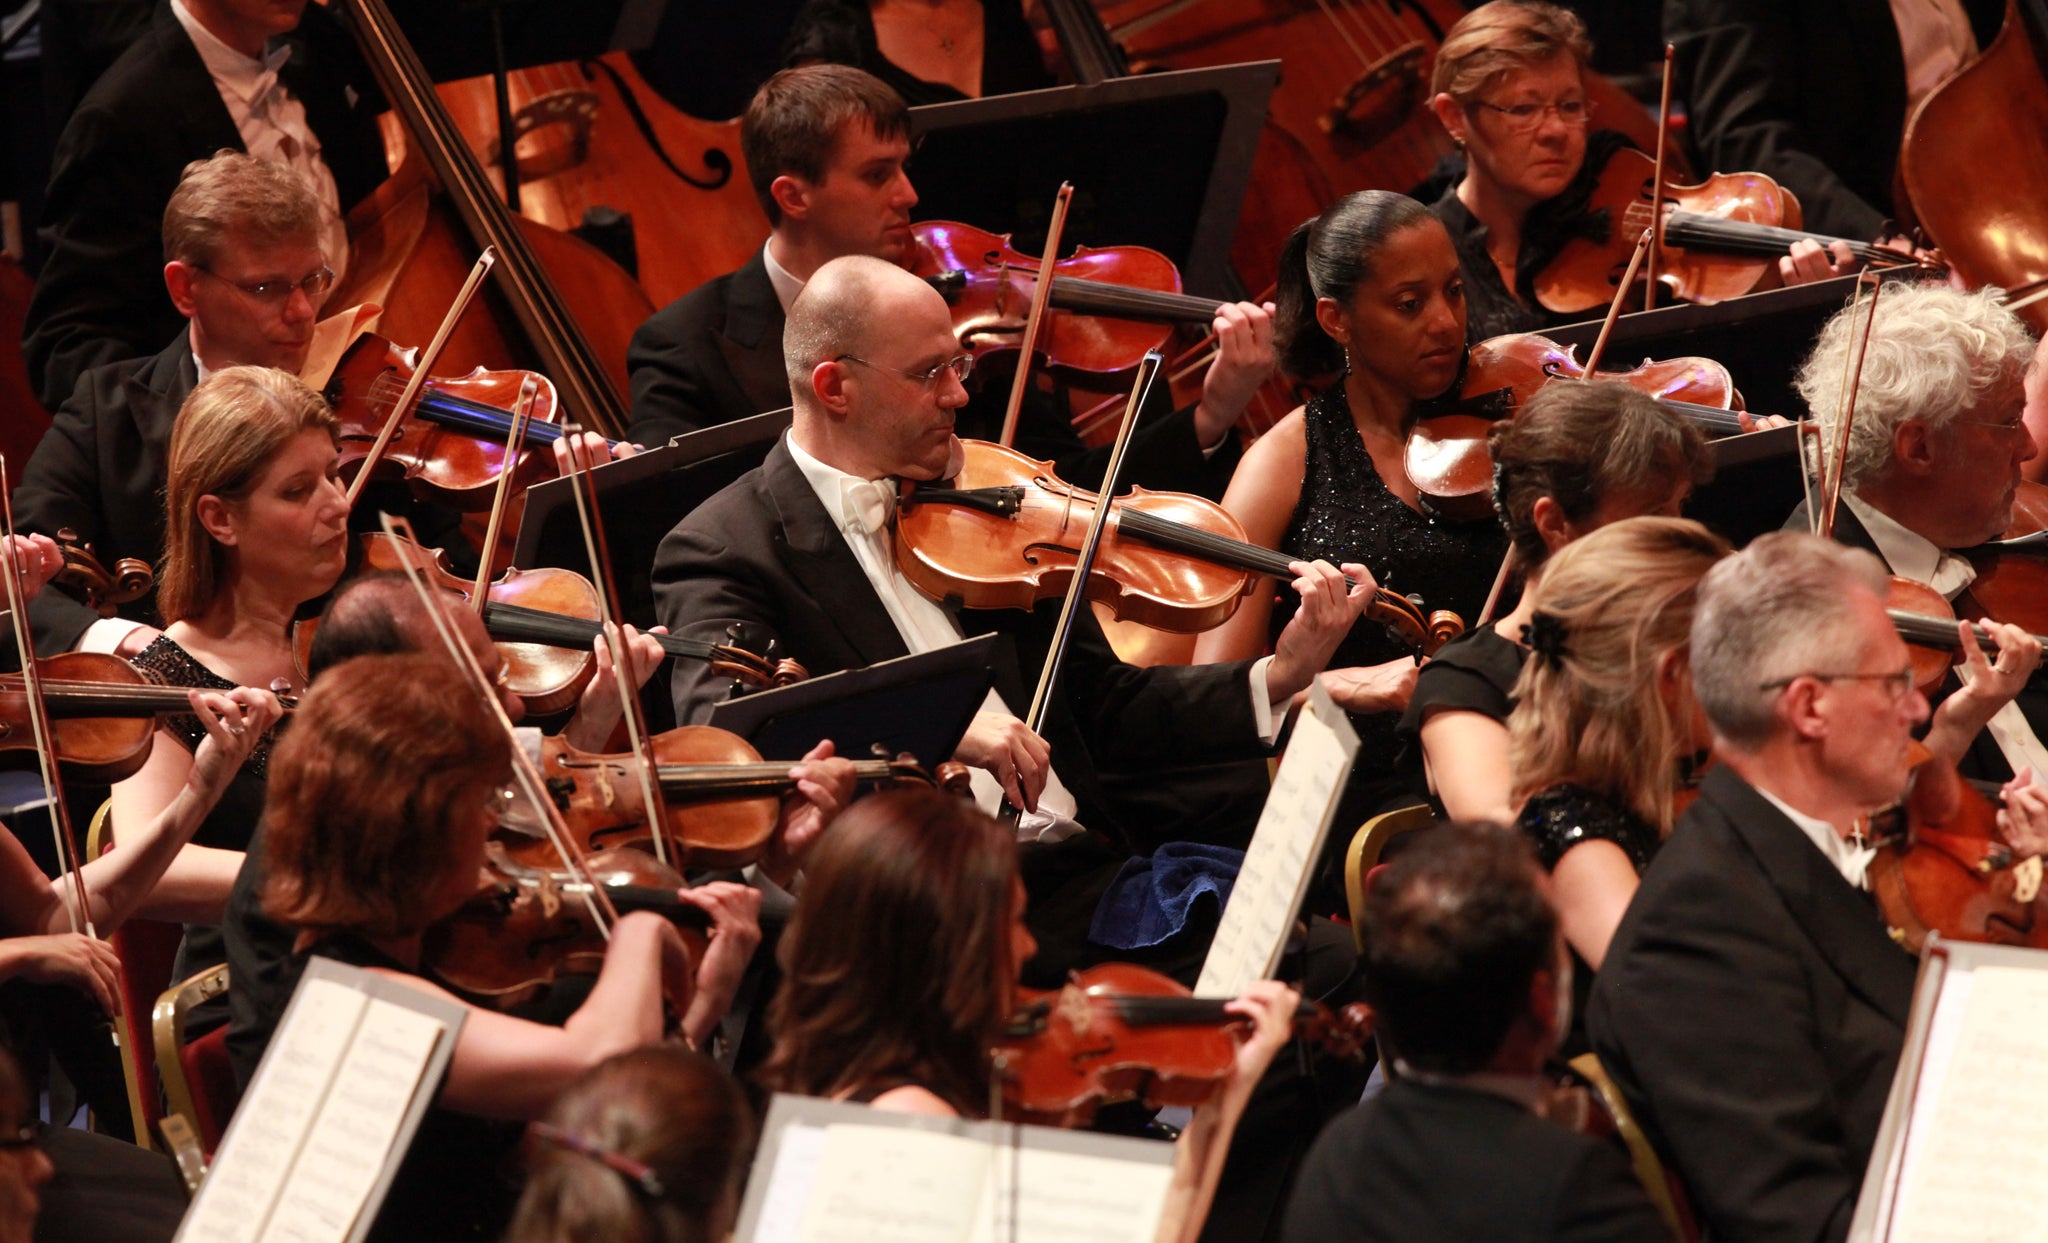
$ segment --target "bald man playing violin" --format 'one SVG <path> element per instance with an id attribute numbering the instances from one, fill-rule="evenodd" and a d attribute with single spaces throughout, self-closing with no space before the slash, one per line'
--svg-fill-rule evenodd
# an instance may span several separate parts
<path id="1" fill-rule="evenodd" d="M 1075 862 L 1121 859 L 1132 837 L 1098 779 L 1098 766 L 1127 770 L 1264 754 L 1290 699 L 1323 665 L 1371 595 L 1373 581 L 1361 566 L 1345 566 L 1356 586 L 1347 592 L 1339 569 L 1322 563 L 1294 566 L 1302 607 L 1267 659 L 1194 667 L 1135 668 L 1116 660 L 1088 610 L 1080 610 L 1042 733 L 1017 719 L 1053 638 L 1058 601 L 1027 611 L 949 611 L 912 589 L 895 567 L 889 527 L 897 480 L 928 481 L 948 476 L 960 458 L 953 417 L 965 400 L 958 349 L 944 300 L 923 281 L 882 260 L 852 256 L 822 266 L 794 304 L 783 346 L 795 402 L 794 426 L 763 464 L 684 518 L 658 549 L 652 577 L 659 617 L 678 636 L 726 635 L 734 625 L 748 647 L 773 639 L 817 674 L 856 668 L 993 631 L 1008 638 L 1017 658 L 997 670 L 997 690 L 970 728 L 956 756 L 977 772 L 977 795 L 992 806 L 999 794 L 1023 809 L 1027 883 L 1086 870 Z M 702 720 L 726 692 L 709 672 L 678 665 L 672 682 L 679 721 Z M 1033 925 L 1043 946 L 1056 930 Z"/>
<path id="2" fill-rule="evenodd" d="M 1958 616 L 1981 621 L 1998 645 L 1994 660 L 1969 643 L 1964 661 L 1937 694 L 1936 728 L 1960 731 L 1964 775 L 2002 781 L 2020 774 L 2048 775 L 2048 690 L 2037 678 L 2042 646 L 2021 628 L 1990 618 L 1970 590 L 1978 571 L 1960 552 L 1999 538 L 2010 523 L 2023 468 L 2038 453 L 2023 417 L 2025 383 L 2035 345 L 2019 319 L 1988 295 L 1900 282 L 1886 285 L 1879 299 L 1853 407 L 1840 505 L 1832 517 L 1835 539 L 1877 553 L 1891 573 L 1947 597 Z M 1828 445 L 1835 444 L 1844 409 L 1842 382 L 1855 365 L 1866 309 L 1849 308 L 1829 320 L 1795 380 Z M 1803 504 L 1785 525 L 1809 528 L 1810 510 Z"/>

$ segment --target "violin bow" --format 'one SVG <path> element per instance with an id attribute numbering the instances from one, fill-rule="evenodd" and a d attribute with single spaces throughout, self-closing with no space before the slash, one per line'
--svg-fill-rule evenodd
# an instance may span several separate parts
<path id="1" fill-rule="evenodd" d="M 1653 229 L 1645 228 L 1639 237 L 1636 247 L 1609 307 L 1601 329 L 1592 347 L 1584 368 L 1583 380 L 1590 381 L 1596 379 L 1597 367 L 1603 356 L 1629 290 L 1647 252 L 1654 243 Z"/>
<path id="2" fill-rule="evenodd" d="M 1664 240 L 1663 192 L 1666 180 L 1668 134 L 1672 94 L 1675 46 L 1669 42 L 1664 45 L 1660 109 L 1658 113 L 1657 137 L 1652 187 L 1651 237 L 1644 269 L 1646 285 L 1643 310 L 1648 311 L 1656 309 L 1657 263 Z"/>
<path id="3" fill-rule="evenodd" d="M 419 354 L 412 377 L 391 409 L 381 430 L 361 464 L 347 494 L 347 500 L 351 509 L 389 445 L 406 413 L 413 408 L 454 328 L 473 300 L 485 276 L 496 263 L 496 248 L 485 247 L 429 343 Z M 508 444 L 507 468 L 516 458 L 516 451 Z"/>
<path id="4" fill-rule="evenodd" d="M 5 597 L 22 666 L 22 684 L 45 795 L 48 800 L 58 865 L 69 874 L 72 902 L 67 905 L 71 930 L 98 939 L 83 881 L 75 830 L 57 768 L 57 757 L 41 674 L 36 661 L 19 556 L 14 539 L 15 528 L 6 462 L 0 455 L 0 572 L 6 579 Z"/>
<path id="5" fill-rule="evenodd" d="M 1135 426 L 1137 414 L 1164 360 L 1160 351 L 1154 349 L 1141 360 L 1098 497 L 1094 515 L 1078 555 L 1047 658 L 1043 666 L 1025 724 L 1035 732 L 1041 731 L 1050 695 L 1097 552 L 1107 524 L 1127 447 Z"/>
<path id="6" fill-rule="evenodd" d="M 585 860 L 547 788 L 545 778 L 535 760 L 520 743 L 515 725 L 505 710 L 502 699 L 467 644 L 460 638 L 444 611 L 445 605 L 426 579 L 416 535 L 408 521 L 383 512 L 379 525 L 396 543 L 401 566 L 442 643 L 511 743 L 513 776 L 526 800 L 541 818 L 542 827 L 572 877 L 582 883 L 582 898 L 595 926 L 608 941 L 618 914 L 609 897 L 589 874 Z"/>
<path id="7" fill-rule="evenodd" d="M 1042 251 L 1032 303 L 1022 338 L 1022 353 L 1014 376 L 998 443 L 1007 448 L 1012 446 L 1020 417 L 1022 401 L 1028 385 L 1031 366 L 1055 277 L 1055 266 L 1073 189 L 1071 182 L 1063 182 L 1057 194 L 1045 244 Z"/>
<path id="8" fill-rule="evenodd" d="M 522 445 L 538 393 L 538 379 L 530 372 L 522 380 L 520 393 L 514 405 L 504 458 L 501 464 L 470 602 L 481 620 L 486 614 L 494 557 L 511 491 L 511 482 L 517 462 L 517 446 Z"/>
<path id="9" fill-rule="evenodd" d="M 671 824 L 623 630 L 617 619 L 620 610 L 605 531 L 601 522 L 595 476 L 585 456 L 579 429 L 570 424 L 564 427 L 574 497 L 597 592 L 600 625 L 610 650 L 615 686 L 619 695 L 630 748 L 639 759 L 639 779 L 655 855 L 658 861 L 668 866 L 670 852 L 678 848 L 669 840 Z"/>
<path id="10" fill-rule="evenodd" d="M 1824 473 L 1827 495 L 1818 534 L 1832 539 L 1843 482 L 1844 468 L 1860 379 L 1869 343 L 1882 284 L 1876 274 L 1867 270 L 1858 275 L 1854 297 L 1860 298 L 1865 284 L 1869 283 L 1871 291 L 1865 316 L 1863 334 L 1849 358 L 1845 358 L 1845 382 L 1839 403 L 1832 469 Z M 1851 300 L 1852 325 L 1856 302 Z M 1853 373 L 1848 370 L 1853 360 Z"/>

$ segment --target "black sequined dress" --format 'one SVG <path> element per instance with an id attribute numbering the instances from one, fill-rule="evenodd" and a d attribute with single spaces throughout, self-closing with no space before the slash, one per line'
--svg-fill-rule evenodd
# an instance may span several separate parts
<path id="1" fill-rule="evenodd" d="M 268 758 L 278 732 L 275 728 L 259 742 L 193 836 L 193 844 L 235 851 L 246 851 L 260 821 L 267 785 Z M 217 674 L 168 637 L 160 636 L 134 658 L 134 665 L 165 685 L 220 691 L 234 690 L 238 684 Z M 187 924 L 174 969 L 175 979 L 183 980 L 202 969 L 227 961 L 219 927 L 211 924 Z M 162 726 L 189 750 L 195 750 L 207 735 L 197 716 L 187 714 L 163 718 Z M 187 1031 L 206 1029 L 226 1020 L 226 1006 L 202 1007 Z"/>
<path id="2" fill-rule="evenodd" d="M 1425 516 L 1396 497 L 1382 480 L 1352 418 L 1341 381 L 1314 398 L 1305 409 L 1305 469 L 1299 499 L 1279 548 L 1289 556 L 1364 563 L 1384 589 L 1422 596 L 1426 610 L 1449 608 L 1469 622 L 1483 605 L 1508 543 L 1499 521 L 1451 522 Z M 1396 766 L 1398 714 L 1380 713 L 1351 718 L 1361 737 L 1360 753 L 1336 833 L 1348 834 L 1366 814 L 1385 807 L 1422 801 L 1426 795 L 1418 772 Z M 1362 621 L 1333 656 L 1331 668 L 1373 665 L 1412 654 L 1409 648 L 1380 624 Z M 1284 592 L 1272 626 L 1276 636 L 1292 614 L 1292 594 Z"/>
<path id="3" fill-rule="evenodd" d="M 1606 796 L 1578 785 L 1564 784 L 1534 794 L 1524 806 L 1516 826 L 1534 840 L 1539 860 L 1547 872 L 1571 849 L 1588 841 L 1605 840 L 1621 848 L 1640 877 L 1662 844 L 1662 836 L 1655 827 Z M 1584 1017 L 1594 972 L 1573 949 L 1574 987 L 1573 1025 L 1559 1053 L 1567 1060 L 1589 1049 Z"/>

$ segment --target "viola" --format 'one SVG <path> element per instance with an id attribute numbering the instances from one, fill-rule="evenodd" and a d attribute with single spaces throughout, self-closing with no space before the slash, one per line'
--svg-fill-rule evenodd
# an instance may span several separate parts
<path id="1" fill-rule="evenodd" d="M 555 475 L 554 459 L 548 448 L 563 434 L 554 420 L 559 411 L 556 388 L 544 375 L 520 370 L 490 371 L 478 367 L 466 375 L 431 379 L 400 423 L 372 475 L 402 478 L 423 498 L 465 513 L 489 507 L 492 489 L 504 467 L 513 423 L 512 408 L 526 380 L 537 382 L 532 414 L 514 462 L 515 486 L 520 489 Z M 344 475 L 352 479 L 414 374 L 417 350 L 398 346 L 376 334 L 364 333 L 345 352 L 323 393 L 337 414 Z"/>
<path id="2" fill-rule="evenodd" d="M 712 726 L 686 725 L 649 738 L 667 816 L 667 840 L 680 848 L 687 864 L 695 868 L 737 868 L 759 859 L 779 821 L 782 797 L 796 789 L 789 762 L 766 762 L 742 737 Z M 571 835 L 585 852 L 643 845 L 653 837 L 644 806 L 636 796 L 638 757 L 631 754 L 597 754 L 579 750 L 555 735 L 544 740 L 540 767 Z M 936 782 L 912 761 L 854 761 L 856 781 L 872 785 Z M 500 842 L 508 859 L 528 866 L 547 867 L 555 858 L 553 845 L 541 836 L 517 836 L 510 825 Z M 955 777 L 950 764 L 942 767 L 941 781 Z"/>
<path id="3" fill-rule="evenodd" d="M 1224 1001 L 1196 998 L 1176 981 L 1143 967 L 1111 962 L 1079 973 L 1061 990 L 1029 997 L 995 1051 L 996 1071 L 1002 1082 L 1006 1118 L 1024 1122 L 1071 1127 L 1087 1125 L 1101 1104 L 1136 1099 L 1151 1107 L 1201 1105 L 1219 1092 L 1233 1066 L 1239 1039 L 1236 1030 L 1250 1021 L 1224 1009 Z M 1336 1056 L 1360 1057 L 1370 1033 L 1370 1012 L 1360 1004 L 1336 1012 L 1306 1005 L 1296 1018 L 1298 1032 L 1321 1042 Z"/>
<path id="4" fill-rule="evenodd" d="M 1872 828 L 1881 838 L 1870 867 L 1871 885 L 1897 940 L 1917 954 L 1930 931 L 1947 938 L 2048 948 L 2048 920 L 2039 913 L 2042 867 L 2039 857 L 2021 860 L 1998 833 L 1994 802 L 1977 784 L 1959 777 L 1953 766 L 1916 746 L 1916 757 L 1907 794 L 1895 811 L 1874 820 Z"/>
<path id="5" fill-rule="evenodd" d="M 112 784 L 138 772 L 149 756 L 158 717 L 192 713 L 187 689 L 156 684 L 126 660 L 108 654 L 73 652 L 38 659 L 44 701 L 49 711 L 58 761 L 73 779 Z M 34 759 L 35 747 L 21 674 L 0 675 L 0 757 Z"/>
<path id="6" fill-rule="evenodd" d="M 1148 351 L 1164 347 L 1175 324 L 1209 324 L 1221 302 L 1183 294 L 1179 272 L 1165 255 L 1145 247 L 1126 245 L 1102 248 L 1077 247 L 1071 257 L 1054 260 L 1048 317 L 1039 337 L 1039 346 L 1053 370 L 1103 379 L 1129 374 Z M 910 270 L 937 288 L 952 307 L 954 328 L 963 348 L 980 357 L 1017 349 L 1045 261 L 1019 251 L 1009 237 L 950 221 L 927 221 L 913 226 L 914 248 Z"/>
<path id="7" fill-rule="evenodd" d="M 451 988 L 503 1010 L 531 1001 L 564 974 L 596 974 L 602 965 L 607 943 L 585 901 L 592 885 L 599 886 L 616 911 L 655 910 L 676 924 L 694 961 L 701 958 L 708 944 L 711 916 L 676 896 L 685 883 L 681 875 L 639 850 L 604 851 L 583 861 L 588 880 L 579 880 L 562 871 L 519 864 L 488 848 L 477 890 L 461 907 L 426 930 L 421 942 L 421 965 Z M 687 1008 L 689 997 L 668 997 L 671 1010 L 678 1015 Z"/>
<path id="8" fill-rule="evenodd" d="M 1566 244 L 1533 281 L 1536 299 L 1557 313 L 1577 313 L 1607 306 L 1615 295 L 1639 236 L 1647 228 L 1659 227 L 1658 283 L 1677 299 L 1707 305 L 1752 292 L 1794 241 L 1844 244 L 1856 260 L 1879 265 L 1917 264 L 1917 256 L 1885 247 L 1806 231 L 1797 196 L 1760 172 L 1717 173 L 1694 185 L 1656 185 L 1655 161 L 1638 150 L 1618 149 L 1602 170 L 1587 209 L 1607 211 L 1609 226 L 1599 239 L 1576 238 Z"/>
<path id="9" fill-rule="evenodd" d="M 1978 572 L 1970 587 L 1971 593 L 1991 615 L 2034 632 L 2048 633 L 2048 504 L 2048 485 L 2022 480 L 2017 488 L 2011 522 L 1999 540 L 1962 551 Z"/>
<path id="10" fill-rule="evenodd" d="M 600 631 L 595 586 L 571 570 L 552 568 L 524 571 L 507 570 L 491 586 L 482 618 L 503 657 L 504 686 L 520 695 L 531 712 L 544 715 L 569 709 L 595 672 L 594 642 Z M 722 673 L 754 687 L 785 685 L 808 677 L 800 665 L 786 659 L 774 664 L 742 648 L 664 635 L 653 636 L 671 657 L 705 660 Z M 443 549 L 411 549 L 413 560 L 422 566 L 432 586 L 468 603 L 474 583 L 453 573 Z M 362 567 L 372 571 L 402 571 L 408 562 L 404 542 L 380 532 L 362 536 Z M 302 677 L 319 621 L 304 618 L 293 625 L 295 663 Z"/>
<path id="11" fill-rule="evenodd" d="M 1887 611 L 1898 633 L 1908 643 L 1915 673 L 1915 683 L 1923 693 L 1932 694 L 1946 677 L 1964 643 L 1950 601 L 1928 586 L 1897 576 L 1891 578 Z M 1999 648 L 1982 626 L 1971 625 L 1974 638 L 1988 657 L 1995 659 Z M 2035 637 L 2047 645 L 2048 638 Z"/>
<path id="12" fill-rule="evenodd" d="M 1586 370 L 1575 358 L 1575 347 L 1562 346 L 1536 333 L 1499 336 L 1472 346 L 1454 413 L 1432 414 L 1414 421 L 1404 449 L 1405 471 L 1429 510 L 1458 520 L 1476 520 L 1491 514 L 1493 466 L 1487 437 L 1493 423 L 1512 414 L 1550 381 L 1588 379 Z M 1702 427 L 1709 435 L 1730 436 L 1742 433 L 1740 395 L 1725 367 L 1709 358 L 1683 357 L 1659 361 L 1648 360 L 1627 371 L 1599 371 L 1590 378 L 1624 383 L 1655 398 L 1659 404 Z"/>
<path id="13" fill-rule="evenodd" d="M 967 608 L 1034 608 L 1038 601 L 1063 595 L 1072 579 L 1079 547 L 1100 501 L 1096 494 L 1064 483 L 1049 464 L 988 442 L 964 441 L 965 463 L 951 487 L 919 486 L 902 497 L 896 529 L 897 562 L 906 579 L 935 600 L 957 600 Z M 1107 606 L 1119 618 L 1182 634 L 1209 630 L 1231 616 L 1254 575 L 1288 576 L 1290 558 L 1246 541 L 1242 527 L 1221 506 L 1203 498 L 1134 488 L 1111 502 L 1113 517 L 1090 578 L 1087 596 Z M 1424 615 L 1418 601 L 1379 588 L 1366 616 L 1395 630 L 1413 647 L 1428 654 L 1464 630 L 1463 621 L 1445 610 Z"/>

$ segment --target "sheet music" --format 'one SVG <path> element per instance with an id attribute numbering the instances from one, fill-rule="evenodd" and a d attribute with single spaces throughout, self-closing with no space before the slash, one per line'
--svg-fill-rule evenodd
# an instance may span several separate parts
<path id="1" fill-rule="evenodd" d="M 252 1243 L 263 1228 L 337 1068 L 370 998 L 332 980 L 310 979 L 303 983 L 291 1015 L 275 1034 L 264 1064 L 266 1072 L 240 1104 L 235 1121 L 179 1231 L 179 1239 L 205 1243 Z"/>
<path id="2" fill-rule="evenodd" d="M 1269 976 L 1276 968 L 1307 884 L 1309 868 L 1321 849 L 1339 796 L 1349 773 L 1359 743 L 1347 720 L 1318 682 L 1312 689 L 1309 707 L 1299 715 L 1193 993 L 1199 997 L 1228 998 L 1239 996 L 1251 982 Z"/>
<path id="3" fill-rule="evenodd" d="M 2041 1212 L 2037 1194 L 2048 1178 L 2048 1053 L 2040 1045 L 2040 1033 L 2048 1028 L 2048 972 L 2022 967 L 1980 965 L 1967 972 L 1949 972 L 1933 1018 L 1902 1169 L 1899 1210 L 1890 1237 L 1912 1243 L 1961 1243 L 1965 1241 L 2048 1241 L 2048 1216 Z"/>
<path id="4" fill-rule="evenodd" d="M 1027 1147 L 1018 1155 L 1020 1193 L 1016 1243 L 1153 1243 L 1172 1178 L 1172 1166 L 1136 1166 L 1092 1156 Z M 988 1193 L 994 1204 L 978 1218 L 992 1228 L 976 1233 L 978 1243 L 1010 1241 L 1009 1149 L 1006 1145 L 996 1162 Z"/>
<path id="5" fill-rule="evenodd" d="M 942 1133 L 841 1124 L 828 1127 L 825 1146 L 809 1196 L 800 1243 L 962 1243 L 981 1219 L 992 1151 L 989 1146 Z"/>
<path id="6" fill-rule="evenodd" d="M 327 1098 L 263 1236 L 264 1243 L 306 1243 L 346 1239 L 380 1174 L 444 1026 L 431 1016 L 386 1001 L 372 1000 L 337 1072 Z"/>
<path id="7" fill-rule="evenodd" d="M 782 1130 L 776 1156 L 767 1177 L 763 1212 L 752 1237 L 756 1243 L 800 1243 L 810 1188 L 816 1182 L 828 1135 L 827 1127 L 791 1123 Z M 755 1177 L 760 1177 L 758 1164 Z"/>

